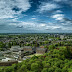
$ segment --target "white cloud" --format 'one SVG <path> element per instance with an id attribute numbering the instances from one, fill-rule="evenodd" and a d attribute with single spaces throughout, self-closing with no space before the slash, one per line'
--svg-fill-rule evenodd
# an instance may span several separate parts
<path id="1" fill-rule="evenodd" d="M 28 22 L 18 21 L 14 21 L 9 23 L 8 21 L 8 25 L 16 27 L 20 27 L 28 29 L 39 30 L 44 30 L 44 29 L 47 25 L 43 23 L 32 22 Z"/>
<path id="2" fill-rule="evenodd" d="M 46 26 L 46 24 L 40 24 L 41 28 L 42 27 Z"/>
<path id="3" fill-rule="evenodd" d="M 35 19 L 37 18 L 30 18 L 34 20 Z"/>
<path id="4" fill-rule="evenodd" d="M 70 5 L 72 8 L 72 0 L 52 0 L 56 2 L 60 2 Z"/>
<path id="5" fill-rule="evenodd" d="M 54 0 L 52 1 L 61 2 L 65 2 L 70 0 Z"/>
<path id="6" fill-rule="evenodd" d="M 23 10 L 23 11 L 27 11 L 31 6 L 29 2 L 29 0 L 16 0 L 17 2 L 16 6 L 17 5 L 19 5 L 17 6 Z"/>
<path id="7" fill-rule="evenodd" d="M 64 14 L 56 14 L 50 17 L 57 19 L 55 20 L 62 20 L 64 18 Z"/>
<path id="8" fill-rule="evenodd" d="M 66 1 L 66 3 L 70 5 L 72 8 L 72 1 Z"/>
<path id="9" fill-rule="evenodd" d="M 62 30 L 72 30 L 72 27 L 62 27 Z"/>
<path id="10" fill-rule="evenodd" d="M 55 29 L 61 28 L 61 26 L 55 26 L 57 25 L 53 26 L 47 26 L 46 29 L 54 30 Z"/>
<path id="11" fill-rule="evenodd" d="M 24 28 L 29 29 L 33 28 L 34 30 L 36 26 L 37 25 L 33 22 L 28 22 L 18 21 L 14 21 L 7 24 L 10 26 L 18 27 L 22 27 L 24 30 Z"/>
<path id="12" fill-rule="evenodd" d="M 25 15 L 23 16 L 29 16 L 27 15 L 23 14 Z"/>
<path id="13" fill-rule="evenodd" d="M 15 16 L 13 15 L 21 13 L 23 10 L 24 12 L 28 10 L 31 6 L 29 2 L 29 0 L 0 0 L 0 19 L 3 18 L 14 18 Z M 15 8 L 17 8 L 18 11 L 12 10 Z"/>
<path id="14" fill-rule="evenodd" d="M 69 24 L 65 24 L 69 26 L 64 26 L 66 25 L 62 23 L 62 26 L 61 24 L 57 24 L 47 23 L 42 23 L 32 22 L 28 22 L 18 21 L 14 19 L 8 20 L 6 19 L 2 20 L 4 19 L 0 19 L 0 25 L 2 25 L 1 28 L 3 25 L 3 29 L 6 29 L 11 30 L 9 29 L 14 30 L 20 29 L 23 30 L 24 28 L 25 32 L 27 30 L 31 30 L 35 31 L 33 30 L 37 31 L 35 30 L 40 31 L 49 30 L 47 29 L 54 31 L 58 29 L 65 30 L 72 30 L 72 29 L 71 25 L 70 27 Z M 5 24 L 6 27 L 4 27 Z"/>
<path id="15" fill-rule="evenodd" d="M 55 13 L 62 13 L 62 11 L 60 10 L 56 10 Z"/>
<path id="16" fill-rule="evenodd" d="M 16 26 L 18 24 L 14 23 L 9 23 L 9 25 Z"/>
<path id="17" fill-rule="evenodd" d="M 53 0 L 57 2 L 63 1 L 61 0 Z"/>
<path id="18" fill-rule="evenodd" d="M 60 6 L 54 3 L 50 3 L 46 2 L 48 3 L 42 2 L 42 4 L 40 5 L 38 10 L 37 11 L 41 13 L 47 11 L 49 11 L 55 9 L 60 8 Z"/>
<path id="19" fill-rule="evenodd" d="M 35 24 L 32 22 L 22 22 L 18 24 L 20 26 L 21 25 L 25 27 L 25 26 L 28 27 L 35 27 Z"/>

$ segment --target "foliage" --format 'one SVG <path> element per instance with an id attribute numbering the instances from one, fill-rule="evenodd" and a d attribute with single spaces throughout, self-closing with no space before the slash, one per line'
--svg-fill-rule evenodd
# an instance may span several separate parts
<path id="1" fill-rule="evenodd" d="M 14 65 L 7 67 L 2 67 L 4 68 L 0 69 L 0 72 L 71 72 L 72 70 L 72 60 L 70 59 L 70 55 L 68 58 L 68 54 L 69 55 L 72 53 L 70 48 L 68 47 L 67 47 L 63 49 L 62 48 L 58 50 L 56 49 L 55 48 L 52 52 L 52 50 L 48 53 L 47 53 L 42 56 L 34 56 L 30 59 L 24 60 L 23 62 L 16 64 L 12 64 Z"/>

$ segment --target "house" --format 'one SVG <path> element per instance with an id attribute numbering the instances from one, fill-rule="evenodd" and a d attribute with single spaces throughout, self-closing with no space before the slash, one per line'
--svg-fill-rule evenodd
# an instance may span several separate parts
<path id="1" fill-rule="evenodd" d="M 64 35 L 60 35 L 60 37 L 63 41 L 64 38 Z"/>
<path id="2" fill-rule="evenodd" d="M 29 46 L 24 46 L 24 49 L 23 47 L 24 52 L 31 51 L 33 51 L 33 47 Z"/>
<path id="3" fill-rule="evenodd" d="M 19 53 L 22 53 L 22 49 L 24 53 L 23 47 L 17 46 L 12 46 L 10 50 L 13 52 L 11 53 L 12 55 L 15 59 L 20 59 L 18 58 L 22 55 Z"/>
<path id="4" fill-rule="evenodd" d="M 20 46 L 11 46 L 12 50 L 14 48 L 20 48 Z"/>
<path id="5" fill-rule="evenodd" d="M 1 60 L 3 61 L 1 62 L 13 61 L 16 59 L 9 58 L 5 58 Z"/>
<path id="6" fill-rule="evenodd" d="M 19 59 L 21 60 L 24 56 L 24 50 L 20 50 L 19 53 Z"/>
<path id="7" fill-rule="evenodd" d="M 21 50 L 21 47 L 19 46 L 13 46 L 9 49 L 13 52 L 17 52 Z"/>
<path id="8" fill-rule="evenodd" d="M 19 60 L 23 59 L 23 57 L 27 55 L 34 54 L 36 52 L 36 48 L 34 47 L 28 46 L 24 46 L 22 50 L 20 51 L 19 52 Z"/>
<path id="9" fill-rule="evenodd" d="M 0 66 L 11 66 L 13 64 L 17 64 L 19 62 L 17 61 L 10 61 L 6 62 L 0 62 Z"/>
<path id="10" fill-rule="evenodd" d="M 37 48 L 36 51 L 36 53 L 41 54 L 43 54 L 47 52 L 47 49 L 45 48 Z"/>
<path id="11" fill-rule="evenodd" d="M 44 48 L 44 46 L 40 46 L 40 48 Z"/>
<path id="12" fill-rule="evenodd" d="M 72 41 L 72 39 L 67 39 L 67 41 Z"/>

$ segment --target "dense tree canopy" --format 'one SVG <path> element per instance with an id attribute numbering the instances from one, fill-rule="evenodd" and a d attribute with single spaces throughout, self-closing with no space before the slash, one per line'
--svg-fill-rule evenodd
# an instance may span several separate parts
<path id="1" fill-rule="evenodd" d="M 16 64 L 11 65 L 13 66 L 6 67 L 2 67 L 0 68 L 0 72 L 72 72 L 72 61 L 71 57 L 72 53 L 71 51 L 71 47 L 64 47 L 66 48 L 61 48 L 58 50 L 59 49 L 54 49 L 52 48 L 49 53 L 45 53 L 44 55 L 40 56 L 34 56 L 30 59 L 24 60 L 23 62 Z"/>

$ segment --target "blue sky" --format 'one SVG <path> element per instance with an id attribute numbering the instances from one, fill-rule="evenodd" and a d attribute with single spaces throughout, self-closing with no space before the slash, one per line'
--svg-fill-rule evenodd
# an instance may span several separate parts
<path id="1" fill-rule="evenodd" d="M 52 32 L 50 33 L 54 33 L 58 32 L 56 33 L 68 32 L 68 33 L 72 32 L 72 1 L 70 0 L 0 0 L 0 33 L 48 33 Z"/>

